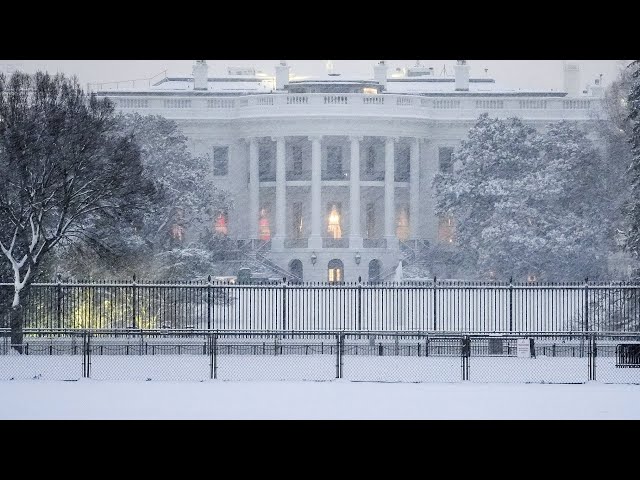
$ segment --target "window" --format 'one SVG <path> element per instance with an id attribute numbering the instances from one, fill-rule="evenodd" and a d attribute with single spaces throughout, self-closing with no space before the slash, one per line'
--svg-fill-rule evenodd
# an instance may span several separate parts
<path id="1" fill-rule="evenodd" d="M 375 238 L 376 234 L 375 229 L 376 231 L 375 212 L 375 203 L 368 203 L 366 209 L 366 235 L 368 239 Z"/>
<path id="2" fill-rule="evenodd" d="M 293 238 L 298 238 L 296 239 L 302 238 L 303 234 L 303 204 L 300 202 L 293 202 Z"/>
<path id="3" fill-rule="evenodd" d="M 272 149 L 266 146 L 261 146 L 259 149 L 259 176 L 261 180 L 266 180 L 271 178 L 275 181 L 275 177 L 272 173 L 272 158 L 273 156 Z"/>
<path id="4" fill-rule="evenodd" d="M 376 154 L 375 147 L 371 146 L 368 149 L 368 153 L 366 161 L 366 167 L 365 172 L 368 174 L 373 174 L 375 170 L 376 156 Z"/>
<path id="5" fill-rule="evenodd" d="M 228 232 L 228 213 L 225 211 L 219 211 L 214 221 L 214 230 L 216 234 L 227 236 Z"/>
<path id="6" fill-rule="evenodd" d="M 409 238 L 409 220 L 406 206 L 400 206 L 397 216 L 396 234 L 397 238 L 404 241 Z"/>
<path id="7" fill-rule="evenodd" d="M 342 176 L 342 148 L 338 146 L 328 146 L 327 149 L 327 174 L 329 178 L 338 178 Z"/>
<path id="8" fill-rule="evenodd" d="M 439 163 L 440 171 L 444 173 L 453 173 L 453 162 L 452 158 L 453 148 L 449 147 L 439 147 Z"/>
<path id="9" fill-rule="evenodd" d="M 408 146 L 403 148 L 399 149 L 395 163 L 395 181 L 402 182 L 409 181 L 410 165 L 410 150 Z"/>
<path id="10" fill-rule="evenodd" d="M 454 240 L 454 224 L 452 216 L 447 216 L 439 219 L 438 238 L 439 242 L 447 244 L 452 244 Z"/>
<path id="11" fill-rule="evenodd" d="M 293 169 L 293 173 L 298 175 L 302 174 L 303 166 L 302 148 L 299 146 L 292 146 Z"/>
<path id="12" fill-rule="evenodd" d="M 335 202 L 327 205 L 328 216 L 327 219 L 329 238 L 338 239 L 342 238 L 341 221 L 341 203 Z"/>
<path id="13" fill-rule="evenodd" d="M 328 281 L 331 283 L 339 283 L 343 281 L 344 273 L 344 269 L 343 262 L 338 259 L 332 259 L 328 264 Z"/>
<path id="14" fill-rule="evenodd" d="M 213 172 L 215 176 L 224 176 L 228 174 L 228 147 L 213 147 Z"/>
<path id="15" fill-rule="evenodd" d="M 259 236 L 260 240 L 265 241 L 270 241 L 270 229 L 269 214 L 270 206 L 266 205 L 261 208 L 260 212 L 259 227 Z"/>

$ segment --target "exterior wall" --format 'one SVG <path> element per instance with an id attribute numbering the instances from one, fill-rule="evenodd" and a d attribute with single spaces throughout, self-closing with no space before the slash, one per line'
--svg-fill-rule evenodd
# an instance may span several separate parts
<path id="1" fill-rule="evenodd" d="M 302 203 L 303 221 L 302 239 L 307 239 L 311 233 L 312 215 L 312 137 L 321 136 L 321 176 L 327 171 L 327 153 L 330 146 L 341 148 L 343 180 L 321 180 L 320 235 L 327 238 L 327 203 L 341 203 L 343 238 L 348 239 L 352 228 L 350 199 L 352 138 L 359 140 L 360 202 L 360 235 L 367 239 L 367 203 L 374 203 L 376 224 L 373 238 L 383 239 L 385 222 L 385 181 L 380 177 L 385 171 L 385 139 L 393 137 L 395 156 L 417 141 L 419 170 L 417 218 L 409 217 L 410 224 L 417 226 L 415 238 L 435 243 L 438 237 L 438 219 L 434 213 L 435 202 L 432 182 L 439 169 L 439 147 L 458 147 L 479 115 L 484 112 L 502 118 L 517 116 L 539 129 L 549 122 L 569 119 L 585 123 L 590 122 L 600 107 L 597 98 L 547 98 L 510 95 L 454 95 L 431 97 L 410 95 L 322 94 L 275 94 L 238 97 L 217 97 L 207 94 L 105 92 L 123 112 L 160 115 L 176 120 L 183 133 L 188 137 L 193 153 L 209 157 L 213 184 L 232 195 L 234 205 L 229 212 L 229 236 L 239 239 L 257 238 L 257 218 L 251 218 L 251 200 L 249 177 L 251 140 L 271 151 L 271 165 L 268 177 L 260 182 L 258 212 L 266 205 L 272 239 L 277 230 L 278 216 L 276 209 L 276 139 L 285 139 L 286 202 L 284 223 L 286 234 L 283 250 L 273 249 L 265 255 L 286 271 L 292 259 L 302 260 L 304 281 L 327 281 L 327 263 L 336 257 L 344 263 L 344 281 L 368 280 L 369 261 L 376 259 L 382 263 L 382 275 L 392 272 L 402 257 L 399 248 L 386 248 L 369 244 L 354 248 L 312 248 L 304 242 L 295 242 L 294 203 Z M 411 211 L 411 181 L 394 182 L 393 224 L 397 223 L 398 206 L 404 205 Z M 213 176 L 213 150 L 215 146 L 229 146 L 228 174 L 223 176 Z M 302 174 L 293 174 L 293 146 L 300 147 L 302 152 Z M 376 156 L 372 175 L 366 168 L 369 147 L 373 147 Z M 166 103 L 168 99 L 185 101 L 181 103 Z M 359 264 L 354 260 L 357 252 L 361 258 Z M 315 265 L 310 262 L 313 254 L 317 259 Z"/>

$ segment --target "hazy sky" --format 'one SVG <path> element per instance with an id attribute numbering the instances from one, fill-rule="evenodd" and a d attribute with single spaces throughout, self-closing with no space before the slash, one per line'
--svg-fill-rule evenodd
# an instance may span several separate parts
<path id="1" fill-rule="evenodd" d="M 166 70 L 168 75 L 179 75 L 190 74 L 193 60 L 14 60 L 8 61 L 0 60 L 0 72 L 22 70 L 31 73 L 39 69 L 45 69 L 51 72 L 63 72 L 70 75 L 77 75 L 81 84 L 141 79 L 152 77 Z M 507 88 L 540 89 L 563 89 L 562 60 L 469 60 L 472 76 L 485 76 L 484 68 L 488 68 L 488 75 L 496 79 L 497 83 Z M 611 60 L 581 60 L 574 62 L 579 64 L 581 69 L 580 86 L 584 86 L 602 73 L 604 83 L 608 84 L 616 75 L 621 61 Z M 279 60 L 208 60 L 210 75 L 225 75 L 227 66 L 252 66 L 269 74 L 274 74 L 274 68 Z M 372 78 L 372 67 L 376 60 L 333 60 L 334 71 L 347 76 Z M 299 75 L 317 75 L 326 72 L 326 60 L 288 60 L 292 73 Z M 420 60 L 424 66 L 433 66 L 437 75 L 445 65 L 448 72 L 452 72 L 455 60 Z M 398 67 L 414 66 L 417 60 L 387 60 L 390 72 Z"/>

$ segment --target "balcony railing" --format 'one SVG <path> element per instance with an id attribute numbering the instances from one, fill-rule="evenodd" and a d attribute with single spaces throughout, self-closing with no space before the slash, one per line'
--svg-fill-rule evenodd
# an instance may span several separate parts
<path id="1" fill-rule="evenodd" d="M 343 180 L 349 180 L 350 176 L 350 172 L 344 170 L 340 171 L 322 171 L 322 180 L 336 181 Z"/>
<path id="2" fill-rule="evenodd" d="M 276 179 L 276 173 L 274 172 L 260 172 L 259 175 L 259 180 L 262 182 L 275 181 Z"/>
<path id="3" fill-rule="evenodd" d="M 311 171 L 307 170 L 299 171 L 291 170 L 286 172 L 286 181 L 311 181 Z"/>
<path id="4" fill-rule="evenodd" d="M 308 238 L 287 238 L 284 242 L 284 247 L 287 248 L 307 248 L 308 246 Z"/>
<path id="5" fill-rule="evenodd" d="M 323 248 L 349 248 L 349 238 L 341 238 L 337 239 L 328 237 L 323 237 L 323 241 L 322 244 Z"/>
<path id="6" fill-rule="evenodd" d="M 361 173 L 360 179 L 364 181 L 384 181 L 385 176 L 385 172 L 383 171 L 372 171 L 374 172 L 368 171 L 370 172 L 364 171 L 366 172 Z"/>
<path id="7" fill-rule="evenodd" d="M 363 248 L 386 248 L 387 244 L 386 239 L 382 238 L 376 239 L 367 238 L 363 238 Z"/>
<path id="8" fill-rule="evenodd" d="M 418 95 L 385 94 L 381 95 L 355 94 L 268 94 L 241 96 L 236 98 L 201 96 L 175 92 L 171 99 L 176 101 L 165 106 L 166 96 L 155 92 L 136 92 L 105 89 L 98 92 L 99 97 L 110 97 L 119 109 L 136 110 L 152 113 L 164 113 L 171 116 L 183 116 L 186 111 L 191 117 L 214 118 L 247 118 L 256 114 L 280 116 L 284 114 L 302 115 L 309 113 L 371 116 L 374 112 L 383 116 L 397 112 L 410 117 L 430 119 L 446 118 L 467 119 L 476 119 L 481 112 L 493 112 L 508 116 L 520 116 L 526 119 L 559 119 L 592 120 L 594 111 L 601 111 L 601 99 L 596 97 L 566 98 L 555 92 L 530 96 L 519 94 L 506 95 L 498 100 L 493 97 L 430 98 Z"/>

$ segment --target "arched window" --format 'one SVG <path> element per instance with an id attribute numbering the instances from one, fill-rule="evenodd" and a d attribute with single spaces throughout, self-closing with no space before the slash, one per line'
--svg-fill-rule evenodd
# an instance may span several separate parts
<path id="1" fill-rule="evenodd" d="M 381 264 L 380 260 L 375 259 L 369 262 L 368 272 L 369 278 L 369 282 L 380 282 Z"/>
<path id="2" fill-rule="evenodd" d="M 344 269 L 343 262 L 338 259 L 331 259 L 328 264 L 328 279 L 329 283 L 340 283 L 344 281 Z"/>

